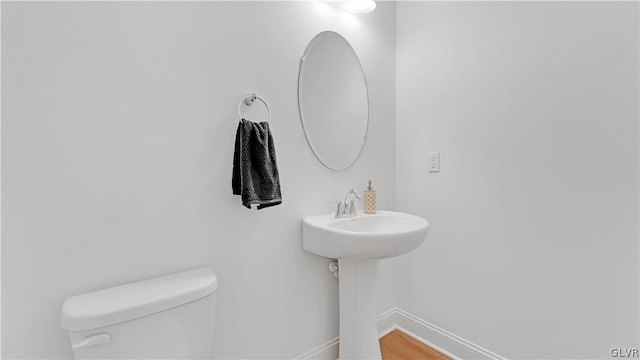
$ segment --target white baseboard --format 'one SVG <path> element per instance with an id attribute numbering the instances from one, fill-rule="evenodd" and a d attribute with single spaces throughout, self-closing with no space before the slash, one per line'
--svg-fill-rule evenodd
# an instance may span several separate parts
<path id="1" fill-rule="evenodd" d="M 398 308 L 392 308 L 378 316 L 378 328 L 379 336 L 381 337 L 396 329 L 403 331 L 417 340 L 424 343 L 430 347 L 456 360 L 467 359 L 506 360 L 505 358 L 452 333 Z M 339 342 L 339 338 L 334 338 L 328 342 L 319 346 L 300 356 L 296 359 L 336 360 L 338 358 Z"/>
<path id="2" fill-rule="evenodd" d="M 378 329 L 380 334 L 385 334 L 394 329 L 398 329 L 402 331 L 440 352 L 454 359 L 477 359 L 500 360 L 506 360 L 505 358 L 450 332 L 398 308 L 393 308 L 380 315 L 378 319 Z"/>
<path id="3" fill-rule="evenodd" d="M 322 360 L 337 360 L 339 355 L 339 337 L 337 337 L 315 348 L 296 358 L 296 359 L 301 360 L 305 359 Z"/>

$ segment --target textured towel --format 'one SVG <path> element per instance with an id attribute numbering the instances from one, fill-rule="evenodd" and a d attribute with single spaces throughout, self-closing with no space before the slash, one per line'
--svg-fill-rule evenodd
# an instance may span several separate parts
<path id="1" fill-rule="evenodd" d="M 243 119 L 239 122 L 236 134 L 232 181 L 233 195 L 241 195 L 243 205 L 250 209 L 252 204 L 257 204 L 258 210 L 263 208 L 281 204 L 281 192 L 273 138 L 267 122 L 256 123 Z"/>

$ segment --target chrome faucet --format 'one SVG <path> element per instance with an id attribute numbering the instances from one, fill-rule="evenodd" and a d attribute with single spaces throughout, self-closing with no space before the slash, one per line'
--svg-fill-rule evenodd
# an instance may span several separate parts
<path id="1" fill-rule="evenodd" d="M 352 217 L 357 215 L 356 210 L 356 199 L 362 200 L 362 197 L 357 190 L 351 189 L 345 194 L 344 202 L 336 201 L 332 202 L 337 204 L 335 215 L 336 218 L 343 217 Z"/>

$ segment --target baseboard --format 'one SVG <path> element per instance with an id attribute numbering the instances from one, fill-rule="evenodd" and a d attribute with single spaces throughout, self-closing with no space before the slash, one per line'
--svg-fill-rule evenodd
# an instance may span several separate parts
<path id="1" fill-rule="evenodd" d="M 385 334 L 394 329 L 398 329 L 402 331 L 440 352 L 454 359 L 476 359 L 499 360 L 506 360 L 505 358 L 465 339 L 424 320 L 401 309 L 397 308 L 393 308 L 379 316 L 378 327 L 379 333 Z"/>
<path id="2" fill-rule="evenodd" d="M 334 360 L 338 359 L 339 353 L 339 337 L 337 337 L 315 348 L 296 358 L 298 360 L 308 359 L 321 360 Z"/>
<path id="3" fill-rule="evenodd" d="M 378 316 L 378 328 L 379 336 L 381 337 L 396 329 L 403 331 L 417 340 L 424 343 L 430 347 L 456 360 L 469 359 L 506 360 L 505 358 L 452 333 L 398 308 L 392 308 Z M 335 338 L 298 357 L 297 359 L 334 360 L 338 359 L 339 343 L 339 338 Z"/>

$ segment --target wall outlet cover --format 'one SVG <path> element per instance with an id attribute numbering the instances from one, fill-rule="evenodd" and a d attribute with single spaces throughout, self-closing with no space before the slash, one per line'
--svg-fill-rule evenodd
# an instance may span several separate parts
<path id="1" fill-rule="evenodd" d="M 440 159 L 439 152 L 435 152 L 433 153 L 429 153 L 429 172 L 439 172 L 440 170 Z"/>

